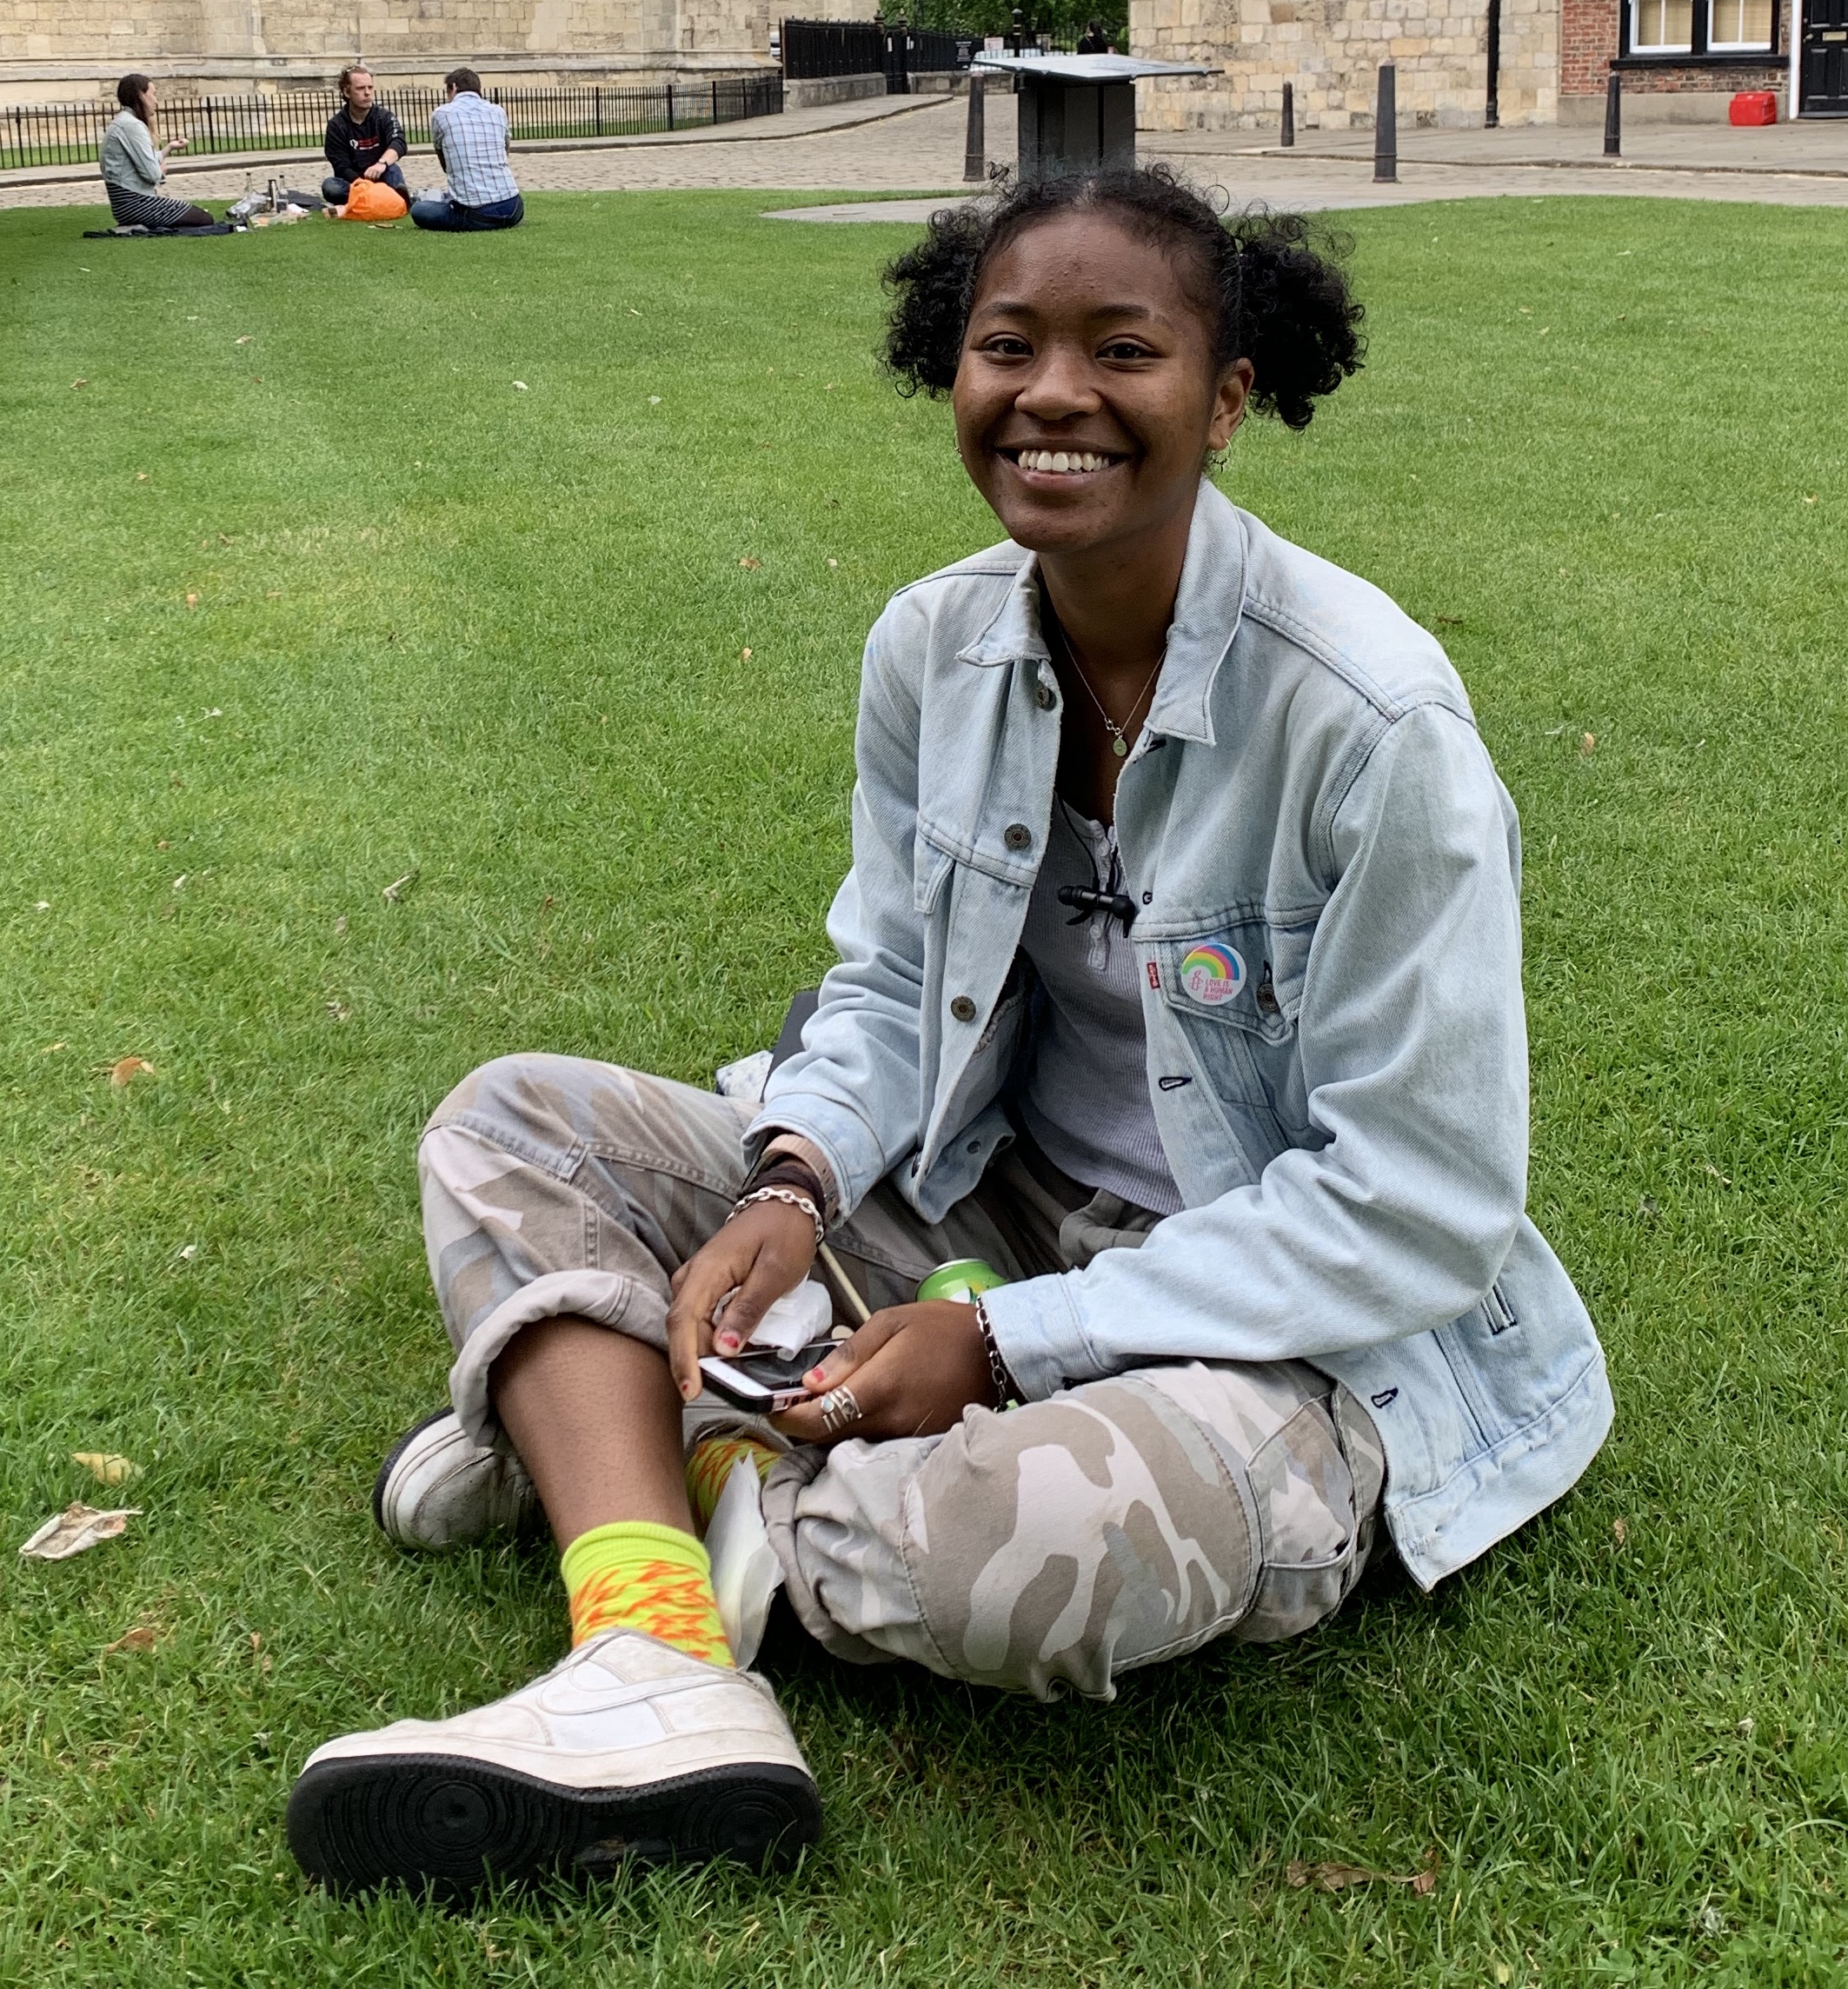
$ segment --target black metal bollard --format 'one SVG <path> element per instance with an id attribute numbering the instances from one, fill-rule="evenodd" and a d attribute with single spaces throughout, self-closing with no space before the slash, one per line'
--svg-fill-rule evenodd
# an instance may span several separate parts
<path id="1" fill-rule="evenodd" d="M 966 183 L 984 183 L 986 177 L 984 78 L 972 74 L 969 82 L 969 96 L 963 178 Z"/>
<path id="2" fill-rule="evenodd" d="M 1613 69 L 1608 74 L 1603 155 L 1612 157 L 1621 156 L 1621 75 Z"/>
<path id="3" fill-rule="evenodd" d="M 1282 87 L 1282 100 L 1280 143 L 1283 148 L 1293 148 L 1295 142 L 1295 131 L 1293 109 L 1293 90 L 1292 83 L 1286 81 Z"/>
<path id="4" fill-rule="evenodd" d="M 1396 87 L 1394 65 L 1386 63 L 1379 70 L 1376 120 L 1375 168 L 1373 176 L 1375 183 L 1394 183 L 1398 180 L 1396 136 Z"/>

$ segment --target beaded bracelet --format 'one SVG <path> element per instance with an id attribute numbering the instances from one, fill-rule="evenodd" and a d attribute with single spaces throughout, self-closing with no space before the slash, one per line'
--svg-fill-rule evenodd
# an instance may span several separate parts
<path id="1" fill-rule="evenodd" d="M 825 1240 L 826 1228 L 821 1214 L 809 1196 L 797 1190 L 780 1186 L 767 1186 L 741 1195 L 726 1218 L 728 1223 L 753 1205 L 761 1202 L 776 1201 L 807 1213 L 814 1225 L 815 1246 L 819 1248 Z"/>
<path id="2" fill-rule="evenodd" d="M 1020 1390 L 1000 1353 L 981 1296 L 978 1295 L 974 1300 L 975 1317 L 996 1394 L 996 1408 L 1004 1409 L 1019 1402 Z"/>

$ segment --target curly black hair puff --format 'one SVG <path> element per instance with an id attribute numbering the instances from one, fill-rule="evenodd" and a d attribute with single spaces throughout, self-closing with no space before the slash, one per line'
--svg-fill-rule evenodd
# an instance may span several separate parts
<path id="1" fill-rule="evenodd" d="M 982 271 L 995 253 L 1038 222 L 1074 212 L 1101 213 L 1172 254 L 1192 297 L 1211 324 L 1215 367 L 1248 358 L 1253 369 L 1253 403 L 1298 430 L 1310 423 L 1315 399 L 1331 393 L 1363 363 L 1362 308 L 1353 298 L 1339 261 L 1346 245 L 1337 237 L 1317 243 L 1303 216 L 1251 214 L 1223 221 L 1205 197 L 1162 166 L 1064 176 L 1012 188 L 999 198 L 940 210 L 930 219 L 925 238 L 891 263 L 882 279 L 894 297 L 882 356 L 902 393 L 944 396 L 954 383 L 967 321 Z"/>

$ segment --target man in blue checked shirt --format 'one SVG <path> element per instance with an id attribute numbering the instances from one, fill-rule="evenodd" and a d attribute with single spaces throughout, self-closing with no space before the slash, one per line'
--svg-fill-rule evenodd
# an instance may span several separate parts
<path id="1" fill-rule="evenodd" d="M 470 231 L 510 228 L 523 219 L 523 203 L 508 159 L 508 121 L 503 110 L 483 96 L 480 77 L 470 69 L 458 68 L 445 76 L 446 101 L 430 116 L 430 136 L 449 181 L 446 192 L 421 196 L 411 205 L 411 219 L 420 228 L 446 231 Z"/>

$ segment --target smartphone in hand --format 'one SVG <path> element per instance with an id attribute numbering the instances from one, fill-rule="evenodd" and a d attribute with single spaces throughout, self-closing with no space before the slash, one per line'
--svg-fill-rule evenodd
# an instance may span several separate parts
<path id="1" fill-rule="evenodd" d="M 833 1340 L 821 1339 L 788 1356 L 769 1351 L 745 1352 L 728 1359 L 715 1355 L 702 1358 L 699 1365 L 706 1385 L 728 1401 L 754 1413 L 775 1413 L 809 1398 L 801 1378 L 835 1349 Z"/>

